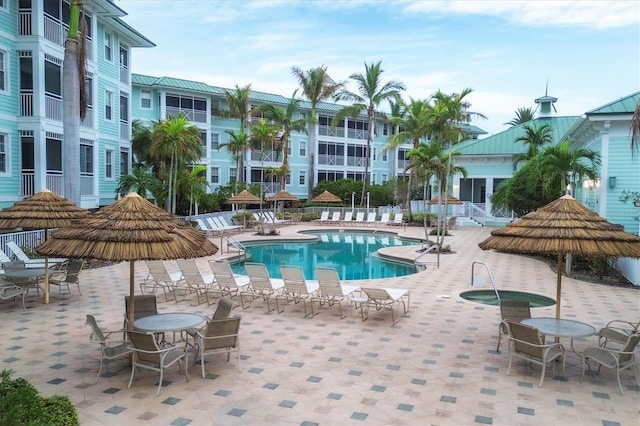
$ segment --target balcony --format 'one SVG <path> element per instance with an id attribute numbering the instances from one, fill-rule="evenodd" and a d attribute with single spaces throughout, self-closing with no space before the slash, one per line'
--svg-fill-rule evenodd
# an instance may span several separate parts
<path id="1" fill-rule="evenodd" d="M 68 25 L 63 25 L 59 22 L 45 15 L 44 18 L 44 38 L 51 42 L 63 47 L 66 37 L 68 29 Z M 87 37 L 86 44 L 86 51 L 87 59 L 92 60 L 93 56 L 92 40 Z M 22 32 L 22 21 L 20 21 L 21 29 Z M 29 21 L 29 31 L 31 30 L 30 26 L 31 24 Z"/>
<path id="2" fill-rule="evenodd" d="M 92 108 L 87 108 L 86 113 L 84 120 L 80 120 L 80 126 L 88 128 L 93 128 L 94 118 L 94 112 Z"/>
<path id="3" fill-rule="evenodd" d="M 120 120 L 120 139 L 126 140 L 130 140 L 131 138 L 131 132 L 129 126 L 129 122 Z"/>
<path id="4" fill-rule="evenodd" d="M 367 130 L 353 129 L 348 129 L 348 138 L 355 139 L 361 139 L 366 140 L 368 137 L 368 132 Z"/>
<path id="5" fill-rule="evenodd" d="M 251 150 L 251 161 L 269 163 L 277 162 L 280 161 L 279 156 L 280 153 L 276 151 L 269 151 Z"/>
<path id="6" fill-rule="evenodd" d="M 320 165 L 324 165 L 343 166 L 344 164 L 344 157 L 340 156 L 323 155 L 319 155 L 317 156 L 318 160 L 318 164 Z"/>
<path id="7" fill-rule="evenodd" d="M 366 158 L 362 157 L 347 157 L 347 164 L 348 166 L 361 167 L 365 167 Z"/>
<path id="8" fill-rule="evenodd" d="M 51 172 L 47 172 L 46 179 L 46 188 L 53 192 L 57 194 L 64 194 L 64 177 L 62 172 L 55 171 L 55 172 L 49 171 Z"/>
<path id="9" fill-rule="evenodd" d="M 34 195 L 35 191 L 35 174 L 33 170 L 29 171 L 23 171 L 21 174 L 21 181 L 20 196 L 26 197 Z"/>
<path id="10" fill-rule="evenodd" d="M 179 108 L 180 107 L 172 107 L 166 106 L 166 117 L 173 116 L 177 116 L 181 111 L 185 116 L 186 118 L 193 122 L 206 123 L 207 121 L 207 112 L 205 111 L 196 110 Z"/>
<path id="11" fill-rule="evenodd" d="M 45 93 L 45 117 L 54 120 L 63 121 L 63 106 L 62 97 L 60 96 L 48 93 Z"/>
<path id="12" fill-rule="evenodd" d="M 343 128 L 336 128 L 334 129 L 330 126 L 324 126 L 320 125 L 318 131 L 319 135 L 323 136 L 340 137 L 344 137 L 345 133 L 345 129 Z"/>
<path id="13" fill-rule="evenodd" d="M 126 85 L 129 85 L 130 81 L 130 77 L 129 70 L 127 66 L 123 64 L 120 64 L 120 82 Z"/>
<path id="14" fill-rule="evenodd" d="M 32 35 L 32 13 L 29 11 L 19 11 L 18 15 L 19 35 L 22 36 L 27 36 Z"/>
<path id="15" fill-rule="evenodd" d="M 94 182 L 94 176 L 92 175 L 82 175 L 80 179 L 80 194 L 83 195 L 93 195 L 94 191 L 93 192 Z"/>
<path id="16" fill-rule="evenodd" d="M 21 91 L 20 96 L 20 116 L 27 117 L 33 116 L 33 91 Z"/>

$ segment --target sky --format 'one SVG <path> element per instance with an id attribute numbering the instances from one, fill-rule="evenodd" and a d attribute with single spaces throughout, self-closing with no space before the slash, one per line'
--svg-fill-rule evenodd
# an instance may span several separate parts
<path id="1" fill-rule="evenodd" d="M 578 115 L 640 90 L 640 1 L 466 1 L 304 0 L 202 0 L 198 1 L 116 0 L 115 4 L 129 14 L 122 19 L 157 45 L 152 48 L 135 48 L 132 54 L 132 72 L 141 74 L 181 78 L 226 88 L 251 84 L 252 90 L 290 97 L 299 86 L 290 69 L 295 66 L 305 70 L 323 65 L 334 80 L 350 82 L 349 75 L 365 72 L 364 63 L 382 62 L 382 83 L 394 80 L 405 83 L 404 99 L 426 99 L 438 90 L 452 94 L 471 87 L 470 111 L 482 113 L 487 120 L 476 118 L 472 123 L 492 135 L 507 129 L 505 123 L 513 119 L 518 108 L 536 106 L 533 100 L 547 94 L 559 99 L 555 105 L 558 116 Z M 352 83 L 346 87 L 354 92 L 358 88 Z"/>

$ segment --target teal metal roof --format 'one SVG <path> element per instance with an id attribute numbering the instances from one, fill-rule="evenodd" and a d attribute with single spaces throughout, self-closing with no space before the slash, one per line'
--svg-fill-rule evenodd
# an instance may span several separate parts
<path id="1" fill-rule="evenodd" d="M 153 85 L 153 84 L 157 79 L 157 77 L 150 76 L 132 73 L 131 75 L 132 83 L 132 84 L 149 85 Z"/>
<path id="2" fill-rule="evenodd" d="M 637 92 L 627 96 L 611 102 L 592 110 L 587 112 L 586 115 L 605 114 L 629 114 L 633 113 L 636 107 L 640 101 L 640 92 Z"/>
<path id="3" fill-rule="evenodd" d="M 579 118 L 579 116 L 567 116 L 565 117 L 549 117 L 537 118 L 528 122 L 508 129 L 502 132 L 480 140 L 467 140 L 455 145 L 454 149 L 462 155 L 511 155 L 526 152 L 526 145 L 520 142 L 516 142 L 516 139 L 525 135 L 524 126 L 530 126 L 535 127 L 549 124 L 552 130 L 553 144 L 559 143 L 561 139 Z"/>

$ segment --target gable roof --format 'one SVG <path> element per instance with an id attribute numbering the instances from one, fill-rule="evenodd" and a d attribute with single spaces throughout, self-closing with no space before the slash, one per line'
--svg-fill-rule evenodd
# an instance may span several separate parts
<path id="1" fill-rule="evenodd" d="M 511 155 L 526 152 L 527 147 L 524 143 L 516 142 L 518 138 L 525 135 L 524 127 L 527 126 L 535 128 L 547 124 L 551 127 L 553 144 L 558 143 L 567 132 L 579 118 L 579 116 L 567 116 L 563 117 L 547 117 L 537 118 L 525 123 L 510 128 L 502 132 L 480 140 L 467 140 L 457 144 L 452 148 L 461 155 Z"/>
<path id="2" fill-rule="evenodd" d="M 639 91 L 611 102 L 587 112 L 586 115 L 605 114 L 632 114 L 640 101 L 640 91 Z"/>

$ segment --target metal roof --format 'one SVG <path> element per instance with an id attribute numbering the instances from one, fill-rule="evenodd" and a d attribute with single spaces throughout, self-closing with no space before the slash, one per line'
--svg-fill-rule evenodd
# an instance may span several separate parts
<path id="1" fill-rule="evenodd" d="M 635 111 L 636 107 L 640 101 L 640 92 L 637 92 L 630 95 L 621 98 L 611 102 L 587 112 L 586 115 L 605 114 L 624 114 L 626 113 L 631 114 Z"/>
<path id="2" fill-rule="evenodd" d="M 520 142 L 515 142 L 518 138 L 525 135 L 524 126 L 534 127 L 538 127 L 548 123 L 552 131 L 552 144 L 558 143 L 568 130 L 579 118 L 579 116 L 566 116 L 564 117 L 545 117 L 537 118 L 525 123 L 510 128 L 502 132 L 480 140 L 467 140 L 455 145 L 454 149 L 462 155 L 511 155 L 526 152 L 527 148 L 525 144 Z"/>

